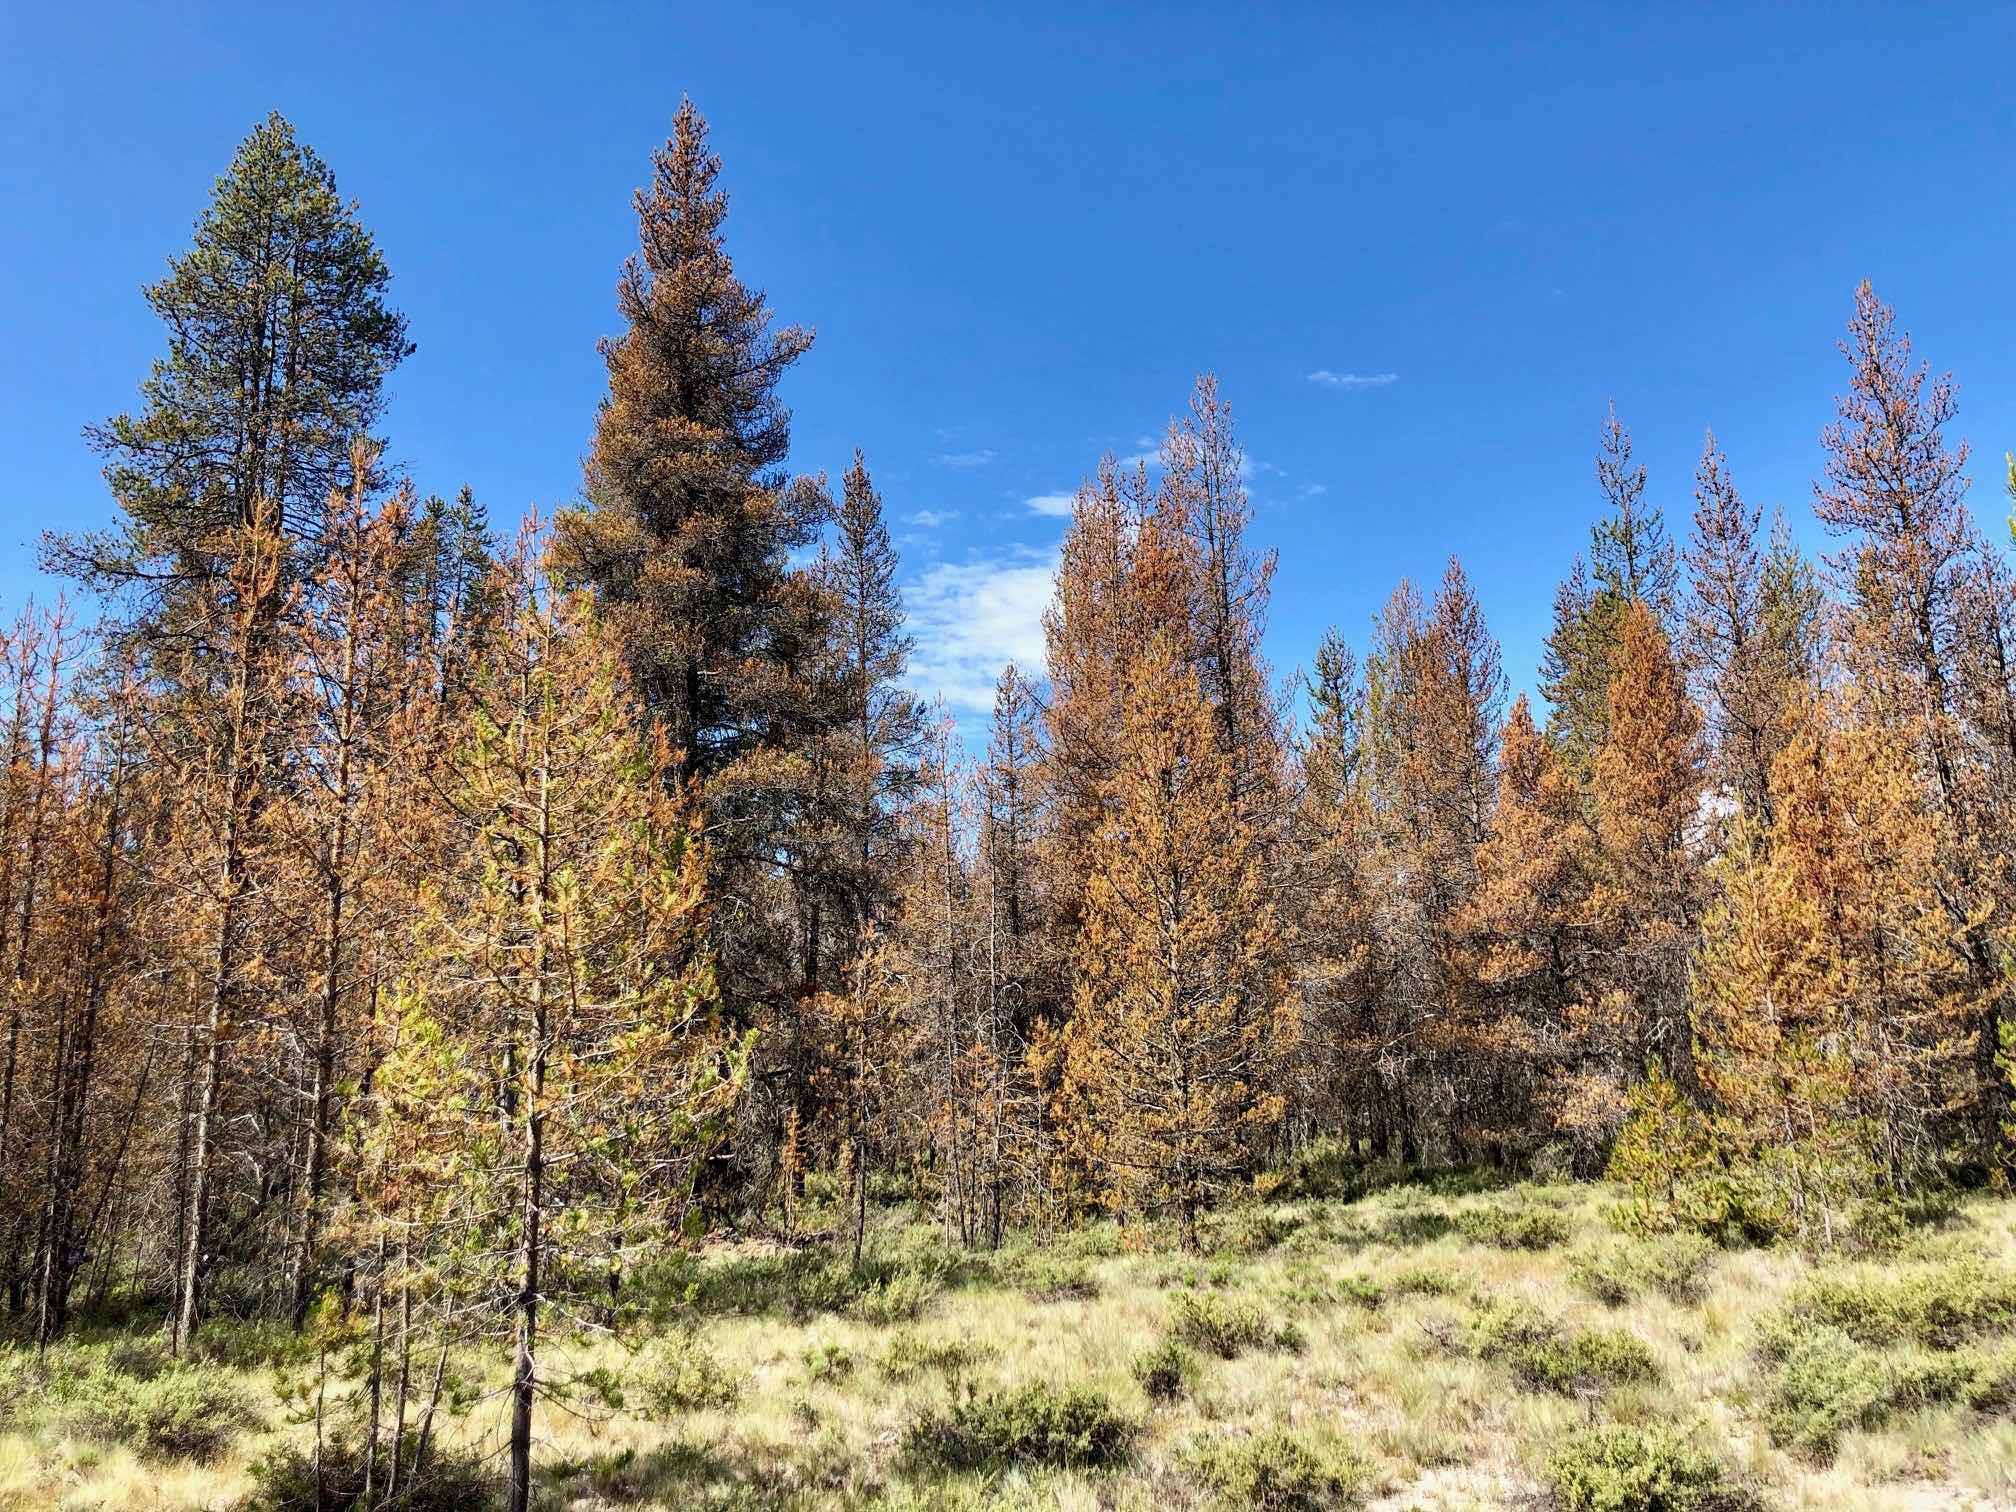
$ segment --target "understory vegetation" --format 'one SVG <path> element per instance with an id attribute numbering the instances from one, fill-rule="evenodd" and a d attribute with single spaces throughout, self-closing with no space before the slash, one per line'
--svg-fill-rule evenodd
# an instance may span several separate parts
<path id="1" fill-rule="evenodd" d="M 1733 1512 L 1771 1508 L 1990 1508 L 2016 1499 L 2016 1199 L 1969 1198 L 1853 1257 L 1789 1246 L 1716 1248 L 1687 1233 L 1632 1237 L 1630 1201 L 1616 1186 L 1509 1184 L 1481 1175 L 1377 1185 L 1367 1194 L 1251 1200 L 1210 1215 L 1199 1254 L 1173 1253 L 1140 1229 L 1098 1220 L 1045 1241 L 1015 1234 L 996 1252 L 949 1245 L 935 1214 L 888 1186 L 869 1211 L 863 1266 L 853 1269 L 845 1205 L 804 1207 L 799 1238 L 720 1239 L 652 1276 L 641 1322 L 613 1336 L 585 1327 L 548 1342 L 549 1371 L 569 1387 L 568 1408 L 545 1415 L 534 1453 L 533 1505 L 610 1512 L 633 1508 L 1183 1508 L 1558 1509 L 1562 1512 Z M 252 1322 L 211 1321 L 190 1361 L 169 1359 L 148 1321 L 104 1319 L 45 1352 L 0 1356 L 0 1505 L 28 1508 L 295 1509 L 369 1507 L 392 1473 L 392 1446 L 365 1455 L 363 1365 L 325 1318 L 299 1338 Z M 397 1508 L 479 1508 L 505 1496 L 506 1364 L 474 1349 L 449 1361 L 434 1420 L 404 1436 Z M 412 1394 L 427 1396 L 433 1362 L 414 1362 Z"/>

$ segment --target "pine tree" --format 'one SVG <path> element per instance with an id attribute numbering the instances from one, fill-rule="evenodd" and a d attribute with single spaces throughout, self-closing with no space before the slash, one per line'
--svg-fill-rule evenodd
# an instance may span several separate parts
<path id="1" fill-rule="evenodd" d="M 812 333 L 794 326 L 772 332 L 764 296 L 739 282 L 722 238 L 727 202 L 704 121 L 689 100 L 678 110 L 672 138 L 654 155 L 652 184 L 635 195 L 641 250 L 627 262 L 617 289 L 626 334 L 602 344 L 610 388 L 598 414 L 583 487 L 589 506 L 556 519 L 557 563 L 567 579 L 592 586 L 607 624 L 629 660 L 646 711 L 667 732 L 681 779 L 714 775 L 752 752 L 790 745 L 805 715 L 800 671 L 818 642 L 818 596 L 792 567 L 792 555 L 814 543 L 824 506 L 817 488 L 791 483 L 781 469 L 789 448 L 789 415 L 775 392 L 782 375 L 811 347 Z"/>
<path id="2" fill-rule="evenodd" d="M 1990 1100 L 1977 1110 L 1983 1142 L 1992 1141 L 2003 1115 L 1993 1067 L 2000 1042 L 2004 973 L 1994 936 L 2005 926 L 2006 835 L 1981 786 L 1982 774 L 1959 727 L 1961 615 L 1976 536 L 1965 506 L 1967 445 L 1946 435 L 1958 410 L 1952 378 L 1912 364 L 1911 344 L 1866 280 L 1858 286 L 1843 352 L 1852 367 L 1849 391 L 1837 400 L 1837 418 L 1822 432 L 1828 460 L 1814 500 L 1820 521 L 1849 543 L 1831 562 L 1843 581 L 1851 609 L 1846 658 L 1871 705 L 1868 715 L 1913 749 L 1942 815 L 1942 857 L 1956 884 L 1948 920 L 1961 931 L 1982 1015 L 1975 1031 L 1976 1077 Z M 1977 918 L 1972 912 L 1981 901 L 1992 905 Z"/>
<path id="3" fill-rule="evenodd" d="M 1606 947 L 1601 981 L 1575 1022 L 1583 1066 L 1563 1087 L 1562 1118 L 1586 1145 L 1607 1143 L 1623 1113 L 1623 1091 L 1655 1055 L 1688 1084 L 1687 995 L 1688 959 L 1701 902 L 1696 832 L 1701 800 L 1700 718 L 1687 696 L 1665 634 L 1648 606 L 1634 602 L 1625 606 L 1610 699 L 1608 735 L 1593 768 L 1595 886 L 1588 906 Z"/>
<path id="4" fill-rule="evenodd" d="M 810 785 L 815 800 L 798 819 L 792 842 L 801 852 L 799 885 L 807 915 L 806 982 L 817 987 L 827 913 L 844 939 L 886 924 L 893 901 L 902 811 L 916 786 L 925 719 L 916 698 L 902 684 L 913 643 L 905 631 L 895 552 L 884 523 L 882 503 L 858 449 L 843 482 L 843 498 L 835 517 L 836 543 L 820 560 L 818 577 L 830 605 L 835 718 L 810 757 L 821 777 Z"/>
<path id="5" fill-rule="evenodd" d="M 1541 691 L 1550 705 L 1549 729 L 1580 779 L 1586 781 L 1597 750 L 1607 737 L 1608 692 L 1618 651 L 1624 605 L 1646 604 L 1663 627 L 1673 623 L 1678 582 L 1676 551 L 1666 534 L 1661 510 L 1645 503 L 1646 469 L 1632 463 L 1631 439 L 1612 407 L 1603 426 L 1596 469 L 1608 510 L 1592 527 L 1589 564 L 1579 559 L 1556 594 L 1553 630 L 1547 639 Z"/>
<path id="6" fill-rule="evenodd" d="M 493 1283 L 511 1291 L 515 1341 L 509 1485 L 514 1512 L 528 1506 L 533 1404 L 547 1382 L 537 1363 L 541 1311 L 583 1281 L 682 1233 L 700 1160 L 723 1135 L 722 1121 L 740 1087 L 747 1046 L 714 1028 L 712 971 L 705 950 L 707 852 L 691 804 L 672 782 L 673 759 L 661 732 L 641 731 L 620 656 L 604 642 L 587 602 L 544 585 L 522 553 L 503 591 L 514 613 L 476 691 L 476 720 L 455 757 L 453 802 L 465 835 L 464 864 L 421 935 L 424 969 L 411 980 L 402 1036 L 410 1055 L 380 1074 L 422 1080 L 442 1090 L 428 1107 L 405 1110 L 415 1120 L 441 1120 L 421 1144 L 452 1153 L 440 1179 L 474 1184 L 474 1204 L 511 1259 Z"/>
<path id="7" fill-rule="evenodd" d="M 1561 755 L 1537 730 L 1522 694 L 1505 721 L 1500 739 L 1499 788 L 1490 834 L 1477 853 L 1478 885 L 1456 928 L 1477 993 L 1461 1030 L 1469 1053 L 1487 1081 L 1494 1133 L 1501 1149 L 1535 1142 L 1553 1129 L 1542 1104 L 1558 1090 L 1558 1077 L 1573 1066 L 1571 1027 L 1584 1012 L 1592 973 L 1588 937 L 1593 838 L 1574 782 Z"/>
<path id="8" fill-rule="evenodd" d="M 354 204 L 340 199 L 332 172 L 276 113 L 245 138 L 197 222 L 193 248 L 171 260 L 168 276 L 144 292 L 169 333 L 169 349 L 144 383 L 140 413 L 121 415 L 86 433 L 108 462 L 106 479 L 125 517 L 110 535 L 48 538 L 51 565 L 106 590 L 137 587 L 151 604 L 142 617 L 165 613 L 173 623 L 200 589 L 223 580 L 235 555 L 234 532 L 251 528 L 266 507 L 288 545 L 280 564 L 283 585 L 311 570 L 328 500 L 347 493 L 352 442 L 369 435 L 382 413 L 384 379 L 412 350 L 404 319 L 385 304 L 390 275 Z"/>
<path id="9" fill-rule="evenodd" d="M 1233 765 L 1218 747 L 1213 711 L 1175 641 L 1164 637 L 1132 669 L 1124 690 L 1124 741 L 1110 785 L 1110 819 L 1096 840 L 1077 955 L 1078 976 L 1067 1075 L 1082 1097 L 1086 1117 L 1072 1133 L 1104 1184 L 1108 1201 L 1127 1212 L 1174 1218 L 1186 1247 L 1197 1249 L 1200 1215 L 1218 1190 L 1251 1170 L 1265 1131 L 1283 1112 L 1279 1070 L 1296 1037 L 1280 923 L 1266 901 L 1264 854 L 1254 826 L 1240 813 Z"/>

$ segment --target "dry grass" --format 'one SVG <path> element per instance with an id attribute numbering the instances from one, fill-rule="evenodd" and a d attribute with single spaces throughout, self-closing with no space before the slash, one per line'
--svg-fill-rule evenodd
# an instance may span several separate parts
<path id="1" fill-rule="evenodd" d="M 1919 1407 L 1843 1438 L 1832 1463 L 1818 1464 L 1773 1444 L 1760 1418 L 1771 1367 L 1756 1356 L 1756 1329 L 1813 1270 L 1790 1250 L 1716 1256 L 1693 1303 L 1652 1292 L 1609 1308 L 1571 1280 L 1573 1257 L 1616 1242 L 1602 1218 L 1613 1192 L 1565 1186 L 1453 1199 L 1395 1190 L 1361 1200 L 1283 1205 L 1274 1243 L 1248 1241 L 1201 1261 L 1152 1252 L 1077 1259 L 1096 1294 L 1048 1300 L 1022 1283 L 1026 1250 L 1000 1257 L 989 1280 L 953 1279 L 915 1323 L 882 1327 L 831 1314 L 797 1319 L 788 1308 L 704 1316 L 704 1343 L 745 1382 L 739 1403 L 651 1421 L 631 1411 L 575 1417 L 544 1409 L 541 1425 L 542 1504 L 575 1509 L 911 1507 L 1174 1508 L 1211 1505 L 1185 1459 L 1193 1445 L 1281 1426 L 1319 1447 L 1344 1446 L 1372 1467 L 1366 1506 L 1443 1512 L 1540 1504 L 1546 1458 L 1575 1429 L 1594 1423 L 1691 1426 L 1765 1506 L 1804 1510 L 2016 1507 L 2016 1420 L 1955 1405 Z M 1142 1425 L 1131 1462 L 1113 1471 L 1001 1469 L 956 1475 L 904 1460 L 901 1434 L 918 1413 L 960 1394 L 1030 1383 L 1092 1387 Z M 283 1426 L 246 1439 L 210 1465 L 141 1463 L 127 1450 L 0 1431 L 0 1508 L 225 1508 L 248 1491 L 247 1464 Z M 1476 1357 L 1463 1342 L 1480 1305 L 1521 1300 L 1567 1331 L 1627 1329 L 1652 1350 L 1659 1379 L 1567 1396 L 1524 1388 L 1502 1364 Z M 1278 1342 L 1199 1359 L 1189 1390 L 1170 1401 L 1149 1401 L 1130 1367 L 1166 1331 L 1174 1295 L 1187 1285 L 1250 1305 L 1301 1333 L 1300 1350 Z M 1481 1246 L 1421 1218 L 1506 1200 L 1551 1205 L 1569 1221 L 1568 1243 L 1536 1251 Z M 1971 1202 L 1952 1229 L 1922 1243 L 2016 1267 L 2016 1200 Z M 495 1444 L 503 1421 L 494 1401 L 452 1427 L 461 1442 Z M 885 1253 L 929 1248 L 927 1238 L 890 1209 L 877 1236 Z M 564 1350 L 566 1366 L 621 1365 L 619 1350 L 586 1342 Z M 748 1264 L 725 1254 L 709 1265 Z"/>

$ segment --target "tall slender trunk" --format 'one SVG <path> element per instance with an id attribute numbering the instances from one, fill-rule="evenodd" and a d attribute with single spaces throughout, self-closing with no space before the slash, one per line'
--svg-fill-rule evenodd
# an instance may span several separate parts
<path id="1" fill-rule="evenodd" d="M 529 1512 L 531 1486 L 530 1464 L 533 1412 L 537 1385 L 536 1348 L 543 1250 L 545 1110 L 543 1096 L 549 1046 L 547 988 L 548 950 L 548 903 L 552 863 L 550 752 L 539 752 L 533 882 L 531 898 L 532 955 L 527 1003 L 528 1039 L 520 1120 L 524 1164 L 519 1265 L 518 1324 L 510 1437 L 509 1512 Z"/>

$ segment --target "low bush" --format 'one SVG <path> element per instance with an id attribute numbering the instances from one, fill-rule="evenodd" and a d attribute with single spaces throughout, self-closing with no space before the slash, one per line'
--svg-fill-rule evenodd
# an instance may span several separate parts
<path id="1" fill-rule="evenodd" d="M 1471 1242 L 1507 1250 L 1542 1251 L 1565 1242 L 1569 1234 L 1569 1224 L 1563 1215 L 1551 1209 L 1532 1205 L 1495 1203 L 1462 1210 L 1453 1218 L 1456 1229 Z"/>
<path id="2" fill-rule="evenodd" d="M 1763 1404 L 1762 1420 L 1773 1442 L 1819 1460 L 1831 1459 L 1843 1432 L 1876 1426 L 1894 1405 L 1897 1384 L 1891 1367 L 1879 1354 L 1860 1346 L 1839 1328 L 1811 1323 L 1797 1323 L 1777 1328 L 1766 1337 L 1764 1354 L 1778 1365 Z"/>
<path id="3" fill-rule="evenodd" d="M 1319 1448 L 1304 1436 L 1276 1427 L 1248 1437 L 1205 1440 L 1192 1444 L 1183 1457 L 1195 1478 L 1231 1506 L 1274 1512 L 1310 1512 L 1360 1504 L 1373 1478 L 1367 1462 L 1339 1446 Z"/>
<path id="4" fill-rule="evenodd" d="M 1570 1269 L 1575 1281 L 1594 1298 L 1611 1306 L 1619 1306 L 1653 1290 L 1684 1306 L 1699 1302 L 1705 1290 L 1705 1279 L 1718 1251 L 1703 1235 L 1680 1233 L 1615 1244 L 1574 1257 Z"/>
<path id="5" fill-rule="evenodd" d="M 741 1374 L 722 1362 L 698 1336 L 677 1332 L 656 1344 L 644 1359 L 636 1381 L 637 1397 L 648 1415 L 661 1422 L 685 1411 L 732 1408 L 740 1399 L 745 1385 Z"/>
<path id="6" fill-rule="evenodd" d="M 255 1490 L 238 1503 L 238 1512 L 365 1512 L 465 1512 L 494 1504 L 501 1487 L 488 1459 L 478 1452 L 458 1450 L 433 1440 L 415 1470 L 419 1446 L 416 1434 L 408 1433 L 400 1456 L 404 1472 L 399 1488 L 389 1500 L 382 1495 L 391 1457 L 389 1443 L 381 1443 L 376 1465 L 377 1495 L 365 1500 L 366 1455 L 360 1435 L 333 1436 L 323 1442 L 318 1459 L 313 1446 L 289 1441 L 250 1467 Z"/>
<path id="7" fill-rule="evenodd" d="M 2016 1330 L 2016 1272 L 1990 1269 L 1974 1258 L 1964 1258 L 1926 1264 L 1867 1267 L 1818 1276 L 1792 1300 L 1793 1313 L 1839 1330 L 1857 1343 L 1873 1346 L 1907 1343 L 1948 1351 L 1983 1335 Z"/>
<path id="8" fill-rule="evenodd" d="M 1446 1213 L 1430 1208 L 1405 1208 L 1385 1216 L 1374 1231 L 1375 1241 L 1397 1248 L 1409 1248 L 1436 1242 L 1455 1230 L 1456 1225 Z"/>
<path id="9" fill-rule="evenodd" d="M 902 1440 L 905 1457 L 960 1471 L 1037 1464 L 1061 1468 L 1103 1466 L 1126 1459 L 1138 1427 L 1098 1392 L 1083 1388 L 1058 1388 L 1035 1383 L 1012 1391 L 968 1396 L 942 1409 L 929 1408 L 910 1424 Z"/>
<path id="10" fill-rule="evenodd" d="M 1046 1302 L 1093 1298 L 1099 1294 L 1099 1285 L 1087 1262 L 1044 1255 L 1026 1266 L 1021 1277 L 1021 1290 L 1031 1301 Z"/>
<path id="11" fill-rule="evenodd" d="M 807 1347 L 802 1356 L 808 1380 L 815 1382 L 837 1383 L 847 1380 L 854 1372 L 858 1364 L 853 1353 L 843 1345 L 830 1341 L 823 1341 Z"/>
<path id="12" fill-rule="evenodd" d="M 1754 1505 L 1754 1499 L 1734 1484 L 1722 1463 L 1673 1428 L 1656 1426 L 1594 1428 L 1574 1433 L 1549 1455 L 1543 1475 L 1563 1512 L 1732 1512 Z"/>
<path id="13" fill-rule="evenodd" d="M 1871 1348 L 1842 1329 L 1793 1314 L 1774 1319 L 1761 1334 L 1759 1353 L 1774 1369 L 1763 1403 L 1763 1422 L 1773 1441 L 1819 1461 L 1831 1460 L 1844 1433 L 1880 1427 L 1895 1414 L 1925 1405 L 1950 1404 L 1981 1412 L 2001 1411 L 2016 1402 L 2016 1345 L 1938 1350 L 1916 1346 L 1889 1352 Z"/>
<path id="14" fill-rule="evenodd" d="M 1418 1186 L 1440 1197 L 1468 1195 L 1505 1186 L 1517 1179 L 1512 1172 L 1493 1166 L 1469 1164 L 1430 1169 L 1417 1167 L 1389 1157 L 1368 1153 L 1342 1140 L 1324 1136 L 1305 1145 L 1285 1167 L 1255 1180 L 1256 1189 L 1273 1200 L 1357 1200 L 1391 1189 Z"/>
<path id="15" fill-rule="evenodd" d="M 1173 1339 L 1166 1339 L 1135 1356 L 1131 1364 L 1131 1373 L 1151 1400 L 1170 1401 L 1185 1395 L 1195 1377 L 1197 1362 L 1192 1352 Z"/>
<path id="16" fill-rule="evenodd" d="M 879 1364 L 879 1370 L 887 1379 L 905 1380 L 930 1370 L 955 1375 L 970 1368 L 987 1356 L 984 1348 L 968 1341 L 953 1339 L 938 1340 L 926 1338 L 913 1330 L 904 1329 L 893 1336 Z"/>
<path id="17" fill-rule="evenodd" d="M 1300 1213 L 1256 1205 L 1244 1205 L 1214 1216 L 1205 1235 L 1206 1246 L 1216 1252 L 1228 1252 L 1239 1255 L 1258 1255 L 1272 1251 L 1309 1225 L 1307 1217 Z"/>
<path id="18" fill-rule="evenodd" d="M 1414 1295 L 1440 1297 L 1460 1295 L 1468 1289 L 1464 1279 L 1452 1271 L 1437 1267 L 1417 1266 L 1398 1271 L 1386 1280 L 1386 1291 L 1393 1295 Z"/>
<path id="19" fill-rule="evenodd" d="M 1299 1353 L 1306 1341 L 1293 1324 L 1276 1324 L 1255 1303 L 1210 1292 L 1186 1291 L 1177 1294 L 1171 1305 L 1170 1332 L 1180 1342 L 1229 1360 L 1247 1349 L 1265 1347 Z"/>
<path id="20" fill-rule="evenodd" d="M 882 1326 L 916 1321 L 935 1301 L 944 1288 L 944 1276 L 934 1269 L 906 1265 L 879 1281 L 871 1281 L 859 1289 L 845 1309 L 847 1315 L 861 1322 Z"/>
<path id="21" fill-rule="evenodd" d="M 1500 1301 L 1479 1313 L 1470 1326 L 1469 1347 L 1478 1358 L 1506 1365 L 1529 1387 L 1565 1395 L 1657 1380 L 1658 1365 L 1649 1348 L 1633 1334 L 1619 1330 L 1570 1330 L 1523 1304 Z"/>
<path id="22" fill-rule="evenodd" d="M 157 1370 L 145 1376 L 122 1374 L 108 1365 L 100 1353 L 95 1367 L 85 1374 L 58 1376 L 47 1383 L 44 1405 L 64 1429 L 79 1436 L 123 1444 L 145 1459 L 211 1459 L 228 1448 L 241 1433 L 260 1426 L 261 1420 L 245 1387 L 230 1373 L 212 1366 L 180 1366 Z"/>

